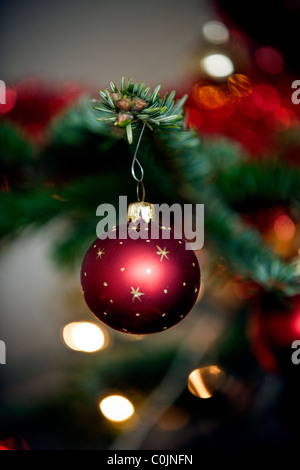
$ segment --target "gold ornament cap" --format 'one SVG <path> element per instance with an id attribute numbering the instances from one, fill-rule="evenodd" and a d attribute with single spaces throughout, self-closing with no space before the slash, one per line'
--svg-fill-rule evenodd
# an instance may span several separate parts
<path id="1" fill-rule="evenodd" d="M 153 204 L 151 203 L 146 202 L 142 201 L 143 202 L 136 202 L 129 204 L 127 214 L 127 219 L 128 223 L 130 221 L 134 223 L 140 218 L 147 223 L 151 220 L 155 221 L 155 209 Z"/>

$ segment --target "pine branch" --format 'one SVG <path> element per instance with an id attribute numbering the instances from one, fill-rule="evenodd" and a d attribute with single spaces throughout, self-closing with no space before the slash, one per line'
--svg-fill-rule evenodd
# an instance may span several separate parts
<path id="1" fill-rule="evenodd" d="M 8 192 L 14 187 L 23 187 L 26 183 L 26 179 L 33 174 L 36 163 L 36 157 L 37 151 L 32 143 L 30 143 L 23 133 L 20 128 L 10 123 L 4 123 L 0 127 L 0 146 L 1 150 L 0 155 L 0 186 L 2 192 Z"/>
<path id="2" fill-rule="evenodd" d="M 131 144 L 133 141 L 132 129 L 134 129 L 140 124 L 145 124 L 152 130 L 158 127 L 167 128 L 177 128 L 176 123 L 182 119 L 183 107 L 184 103 L 187 99 L 187 95 L 183 96 L 175 105 L 174 99 L 176 94 L 173 90 L 170 94 L 166 93 L 161 99 L 159 93 L 162 85 L 158 85 L 150 94 L 150 87 L 146 87 L 144 83 L 134 82 L 130 78 L 126 85 L 124 77 L 121 78 L 120 90 L 112 81 L 110 84 L 110 90 L 98 91 L 103 101 L 91 104 L 100 116 L 96 120 L 103 123 L 112 123 L 116 126 L 122 128 L 126 128 L 127 141 Z"/>
<path id="3" fill-rule="evenodd" d="M 179 193 L 185 198 L 194 203 L 203 203 L 205 207 L 205 218 L 206 248 L 215 254 L 219 264 L 224 264 L 230 271 L 234 275 L 238 273 L 246 279 L 253 281 L 267 290 L 281 290 L 290 295 L 300 292 L 299 275 L 299 270 L 294 263 L 286 263 L 278 257 L 266 243 L 256 229 L 245 224 L 237 211 L 231 208 L 229 203 L 218 189 L 218 175 L 227 163 L 235 165 L 231 167 L 238 170 L 244 164 L 245 158 L 241 154 L 240 163 L 236 159 L 236 147 L 231 147 L 228 142 L 227 159 L 217 165 L 215 160 L 211 159 L 210 141 L 201 142 L 196 132 L 191 130 L 185 131 L 180 132 L 159 132 L 156 136 L 164 145 L 166 153 L 172 156 L 172 163 Z M 289 199 L 292 204 L 300 185 L 300 174 L 291 173 L 298 183 L 294 182 L 293 186 L 295 190 L 294 194 L 289 194 Z M 266 181 L 269 168 L 266 164 L 266 168 L 262 167 L 260 175 L 261 181 Z M 240 179 L 237 188 L 243 186 L 243 179 Z M 180 173 L 180 180 L 176 177 Z M 259 198 L 259 191 L 255 194 Z M 281 165 L 278 171 L 283 170 Z M 238 195 L 235 201 L 239 201 Z"/>
<path id="4" fill-rule="evenodd" d="M 280 204 L 288 207 L 299 208 L 300 200 L 300 172 L 298 168 L 286 166 L 279 160 L 273 159 L 258 161 L 254 160 L 241 162 L 232 169 L 225 168 L 219 173 L 216 184 L 222 196 L 228 203 L 232 207 L 236 208 L 245 206 L 250 203 L 258 203 L 260 207 Z"/>
<path id="5" fill-rule="evenodd" d="M 300 181 L 299 173 L 276 159 L 250 163 L 238 145 L 225 139 L 203 139 L 193 130 L 185 128 L 183 113 L 184 97 L 174 104 L 175 92 L 159 97 L 160 85 L 152 92 L 143 84 L 122 79 L 120 90 L 111 82 L 109 90 L 101 92 L 102 102 L 100 112 L 115 119 L 98 122 L 93 111 L 88 105 L 88 98 L 83 96 L 78 105 L 53 121 L 49 129 L 49 144 L 46 149 L 34 149 L 34 165 L 26 150 L 22 158 L 18 147 L 10 146 L 12 162 L 21 159 L 16 165 L 25 176 L 23 187 L 1 194 L 0 236 L 2 240 L 6 240 L 26 227 L 38 227 L 60 217 L 68 221 L 68 229 L 63 238 L 55 244 L 57 259 L 66 264 L 81 256 L 83 245 L 88 246 L 95 233 L 96 221 L 95 210 L 102 201 L 118 205 L 117 197 L 121 194 L 135 193 L 130 173 L 132 157 L 121 126 L 114 125 L 120 110 L 117 103 L 120 99 L 130 99 L 131 127 L 127 129 L 127 136 L 134 141 L 136 137 L 135 129 L 147 122 L 151 127 L 143 136 L 141 151 L 146 178 L 147 195 L 152 202 L 183 202 L 201 203 L 205 204 L 205 246 L 212 253 L 219 264 L 223 263 L 232 275 L 238 274 L 257 283 L 267 290 L 280 289 L 286 293 L 293 293 L 299 291 L 299 279 L 297 263 L 287 263 L 280 259 L 265 242 L 257 230 L 243 222 L 238 206 L 253 198 L 268 200 L 271 204 L 280 200 L 298 210 Z M 134 110 L 134 104 L 140 99 L 147 103 L 141 111 Z M 11 159 L 2 158 L 4 173 L 9 167 Z M 30 159 L 30 174 L 25 173 Z M 4 138 L 8 137 L 10 131 L 4 130 Z M 149 122 L 158 119 L 159 124 Z"/>

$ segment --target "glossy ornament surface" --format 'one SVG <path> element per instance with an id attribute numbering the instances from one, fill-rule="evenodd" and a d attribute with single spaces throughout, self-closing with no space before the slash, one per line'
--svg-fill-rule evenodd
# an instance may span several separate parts
<path id="1" fill-rule="evenodd" d="M 200 269 L 196 255 L 192 250 L 187 249 L 186 240 L 175 238 L 173 231 L 169 228 L 138 221 L 134 224 L 129 222 L 126 226 L 118 226 L 109 231 L 105 239 L 96 239 L 89 248 L 83 262 L 81 272 L 81 282 L 83 294 L 87 305 L 96 317 L 104 323 L 112 328 L 125 333 L 140 334 L 149 334 L 163 331 L 177 324 L 189 313 L 197 299 L 200 287 Z"/>

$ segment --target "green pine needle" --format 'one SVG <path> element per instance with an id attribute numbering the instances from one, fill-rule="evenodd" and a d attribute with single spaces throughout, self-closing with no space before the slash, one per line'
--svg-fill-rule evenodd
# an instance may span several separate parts
<path id="1" fill-rule="evenodd" d="M 128 142 L 131 144 L 133 141 L 132 127 L 130 122 L 129 122 L 126 127 L 126 131 Z"/>

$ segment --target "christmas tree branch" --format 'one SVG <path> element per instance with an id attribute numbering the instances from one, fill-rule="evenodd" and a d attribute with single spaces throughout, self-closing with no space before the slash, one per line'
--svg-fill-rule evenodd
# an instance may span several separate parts
<path id="1" fill-rule="evenodd" d="M 152 130 L 158 127 L 167 128 L 176 128 L 176 122 L 182 120 L 182 107 L 187 98 L 187 94 L 176 103 L 174 103 L 175 91 L 167 93 L 160 99 L 160 93 L 161 85 L 159 85 L 150 94 L 150 87 L 146 87 L 144 83 L 134 82 L 131 78 L 126 85 L 124 77 L 122 77 L 119 90 L 113 82 L 110 83 L 110 90 L 106 89 L 99 92 L 102 99 L 99 103 L 94 102 L 93 107 L 99 114 L 97 121 L 101 122 L 112 123 L 116 126 L 122 128 L 126 128 L 126 136 L 130 145 L 133 141 L 132 129 L 136 128 L 139 124 L 145 124 Z"/>
<path id="2" fill-rule="evenodd" d="M 271 160 L 241 162 L 236 167 L 229 170 L 225 168 L 219 174 L 216 180 L 216 184 L 222 196 L 230 206 L 235 208 L 244 207 L 251 203 L 254 208 L 256 203 L 261 207 L 273 206 L 277 204 L 286 206 L 287 208 L 293 207 L 294 212 L 297 208 L 297 214 L 300 201 L 300 188 L 299 184 L 300 178 L 300 173 L 298 169 L 284 165 L 278 160 Z"/>
<path id="3" fill-rule="evenodd" d="M 191 130 L 185 132 L 182 128 L 182 132 L 169 132 L 159 133 L 158 137 L 165 147 L 166 152 L 173 156 L 172 161 L 179 192 L 186 198 L 195 203 L 203 203 L 205 207 L 205 221 L 206 247 L 214 252 L 219 264 L 224 264 L 234 274 L 238 274 L 249 280 L 253 281 L 267 290 L 281 290 L 290 295 L 299 292 L 299 272 L 297 266 L 293 263 L 287 263 L 280 259 L 266 243 L 256 229 L 244 223 L 239 213 L 233 209 L 218 187 L 218 178 L 227 164 L 226 175 L 235 174 L 246 165 L 244 155 L 237 161 L 236 147 L 232 147 L 231 157 L 228 152 L 225 160 L 219 162 L 211 158 L 210 141 L 201 142 L 196 132 Z M 294 194 L 286 193 L 286 200 L 293 204 L 297 195 L 300 181 L 300 175 L 290 170 L 286 187 L 294 187 Z M 268 176 L 269 164 L 261 167 L 259 175 L 261 182 L 269 180 Z M 243 179 L 238 180 L 233 188 L 243 186 Z M 282 165 L 275 169 L 277 177 L 282 170 Z M 260 185 L 254 193 L 256 197 L 260 197 Z M 238 203 L 241 199 L 237 196 L 234 201 Z M 180 178 L 176 177 L 180 173 Z"/>
<path id="4" fill-rule="evenodd" d="M 218 263 L 224 263 L 233 275 L 238 274 L 257 283 L 267 289 L 280 289 L 290 294 L 298 290 L 298 271 L 293 263 L 288 263 L 279 258 L 266 243 L 257 229 L 242 220 L 241 210 L 246 202 L 256 201 L 272 204 L 280 202 L 297 210 L 299 202 L 299 173 L 276 159 L 250 163 L 240 146 L 223 138 L 203 138 L 195 131 L 185 127 L 183 106 L 186 96 L 175 102 L 175 92 L 159 97 L 160 85 L 152 92 L 143 84 L 122 81 L 119 89 L 112 82 L 109 90 L 101 92 L 102 103 L 88 105 L 88 97 L 84 96 L 76 106 L 53 120 L 48 130 L 49 142 L 45 148 L 32 148 L 17 129 L 2 123 L 0 135 L 4 150 L 0 159 L 3 175 L 8 174 L 9 191 L 3 190 L 1 196 L 0 234 L 2 241 L 10 238 L 28 226 L 37 227 L 61 217 L 67 221 L 68 227 L 63 238 L 55 243 L 57 258 L 63 263 L 82 257 L 82 245 L 85 249 L 95 235 L 97 205 L 107 202 L 117 205 L 119 195 L 127 195 L 133 200 L 136 189 L 130 173 L 133 146 L 126 143 L 135 142 L 143 125 L 148 123 L 140 148 L 146 181 L 147 197 L 153 202 L 183 202 L 201 203 L 205 205 L 205 247 L 210 249 Z M 119 113 L 129 112 L 132 137 L 118 121 Z M 100 122 L 95 115 L 95 111 L 102 116 Z M 137 104 L 145 107 L 137 111 Z M 13 171 L 18 174 L 18 179 L 13 176 Z M 129 110 L 119 108 L 130 106 Z M 125 103 L 119 100 L 130 100 Z"/>

